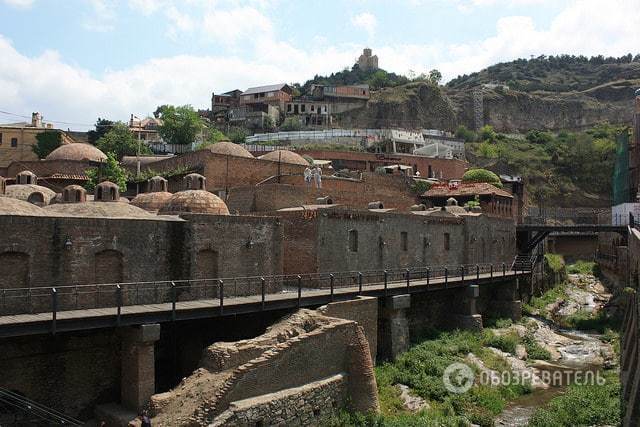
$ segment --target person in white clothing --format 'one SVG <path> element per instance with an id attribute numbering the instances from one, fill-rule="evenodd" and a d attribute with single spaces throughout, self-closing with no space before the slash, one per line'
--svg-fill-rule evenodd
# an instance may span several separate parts
<path id="1" fill-rule="evenodd" d="M 311 185 L 312 177 L 312 173 L 311 169 L 307 166 L 304 171 L 304 180 L 307 186 L 309 186 Z"/>
<path id="2" fill-rule="evenodd" d="M 322 180 L 321 175 L 322 177 L 322 171 L 319 165 L 317 165 L 314 170 L 314 175 L 316 186 L 318 189 L 322 188 Z"/>

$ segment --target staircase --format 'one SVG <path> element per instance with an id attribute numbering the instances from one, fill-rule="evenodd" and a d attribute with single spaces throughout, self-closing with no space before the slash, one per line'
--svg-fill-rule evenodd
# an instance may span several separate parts
<path id="1" fill-rule="evenodd" d="M 40 425 L 73 426 L 82 426 L 83 422 L 72 418 L 62 413 L 33 401 L 21 395 L 6 389 L 0 388 L 0 407 L 4 406 L 6 409 L 10 409 L 16 416 L 20 415 L 30 421 L 25 424 L 30 426 L 30 422 Z"/>
<path id="2" fill-rule="evenodd" d="M 517 255 L 514 260 L 512 266 L 512 271 L 532 272 L 537 263 L 538 259 L 537 254 L 529 255 L 528 253 L 523 255 Z"/>

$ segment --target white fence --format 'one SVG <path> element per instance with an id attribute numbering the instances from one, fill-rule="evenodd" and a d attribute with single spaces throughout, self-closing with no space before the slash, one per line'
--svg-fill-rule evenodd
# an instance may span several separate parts
<path id="1" fill-rule="evenodd" d="M 331 130 L 313 131 L 299 131 L 281 132 L 261 134 L 256 134 L 246 138 L 246 143 L 250 144 L 259 142 L 276 141 L 316 140 L 326 140 L 339 138 L 370 139 L 380 139 L 389 131 L 378 129 L 329 129 Z"/>

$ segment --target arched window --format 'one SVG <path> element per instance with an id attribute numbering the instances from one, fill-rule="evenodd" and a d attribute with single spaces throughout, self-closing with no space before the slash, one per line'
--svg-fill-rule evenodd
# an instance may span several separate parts
<path id="1" fill-rule="evenodd" d="M 39 192 L 34 192 L 29 195 L 27 200 L 28 202 L 38 206 L 43 206 L 44 204 L 44 197 L 43 193 Z"/>

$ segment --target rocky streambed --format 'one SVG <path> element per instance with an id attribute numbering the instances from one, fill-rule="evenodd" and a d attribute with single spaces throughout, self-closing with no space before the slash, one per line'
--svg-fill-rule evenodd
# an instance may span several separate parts
<path id="1" fill-rule="evenodd" d="M 537 408 L 545 405 L 554 397 L 564 392 L 569 382 L 585 381 L 590 378 L 597 379 L 601 370 L 615 367 L 618 360 L 609 338 L 595 331 L 570 329 L 565 326 L 571 318 L 596 319 L 606 308 L 612 296 L 600 281 L 592 275 L 576 274 L 570 275 L 562 296 L 547 305 L 541 310 L 534 310 L 532 316 L 523 318 L 522 322 L 509 327 L 493 330 L 496 335 L 514 333 L 522 337 L 531 336 L 536 344 L 548 352 L 548 360 L 538 360 L 525 354 L 503 355 L 508 360 L 514 358 L 524 363 L 511 365 L 513 370 L 530 371 L 530 375 L 535 379 L 532 383 L 533 392 L 512 402 L 508 406 L 496 420 L 495 426 L 525 426 Z"/>

